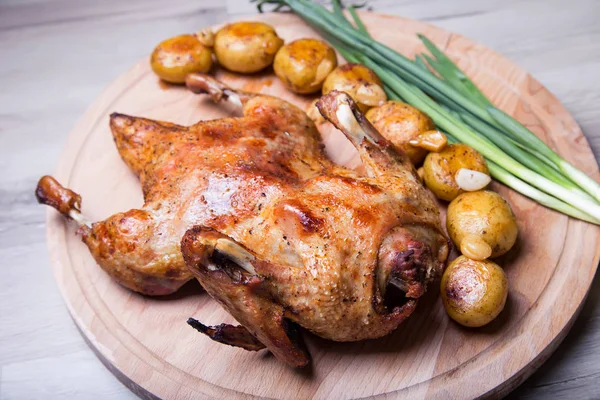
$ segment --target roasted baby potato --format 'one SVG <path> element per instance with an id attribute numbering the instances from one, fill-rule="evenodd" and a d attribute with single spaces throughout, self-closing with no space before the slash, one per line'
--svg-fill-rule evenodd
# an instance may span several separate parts
<path id="1" fill-rule="evenodd" d="M 469 327 L 480 327 L 487 324 L 497 317 L 504 307 L 506 302 L 508 291 L 508 280 L 502 268 L 493 262 L 486 260 L 480 261 L 472 260 L 464 256 L 458 256 L 448 267 L 444 273 L 441 282 L 441 295 L 444 306 L 449 316 L 461 325 Z"/>
<path id="2" fill-rule="evenodd" d="M 484 174 L 487 179 L 486 182 L 489 183 L 489 172 L 486 161 L 481 154 L 474 149 L 464 144 L 453 144 L 445 147 L 441 152 L 433 152 L 428 154 L 423 165 L 424 171 L 424 180 L 427 187 L 439 198 L 447 201 L 451 201 L 466 190 L 456 182 L 456 175 L 462 169 L 479 173 Z M 476 189 L 483 189 L 484 185 Z M 469 188 L 470 191 L 475 188 Z"/>
<path id="3" fill-rule="evenodd" d="M 489 257 L 497 257 L 504 254 L 511 249 L 517 239 L 518 229 L 516 219 L 510 206 L 499 194 L 489 191 L 465 192 L 452 201 L 448 207 L 446 223 L 448 232 L 455 245 L 460 248 L 463 254 L 469 253 L 476 258 L 483 258 L 484 252 L 489 252 Z M 490 251 L 484 250 L 485 244 L 489 245 Z"/>
<path id="4" fill-rule="evenodd" d="M 365 113 L 369 108 L 381 105 L 388 99 L 383 89 L 381 80 L 372 70 L 361 64 L 348 63 L 339 66 L 328 75 L 323 84 L 322 93 L 324 95 L 334 90 L 345 92 L 353 98 L 357 104 L 361 112 Z"/>
<path id="5" fill-rule="evenodd" d="M 314 93 L 321 90 L 324 81 L 329 74 L 334 70 L 337 65 L 337 57 L 333 48 L 326 43 L 322 41 L 314 39 L 299 39 L 283 46 L 277 53 L 274 60 L 274 69 L 275 73 L 289 89 L 297 93 L 304 94 Z"/>
<path id="6" fill-rule="evenodd" d="M 187 34 L 174 37 L 161 42 L 154 50 L 151 56 L 151 67 L 155 74 L 165 81 L 172 83 L 184 83 L 187 74 L 196 72 L 205 73 L 209 71 L 212 66 L 212 54 L 211 49 L 201 43 L 197 36 Z"/>
<path id="7" fill-rule="evenodd" d="M 418 165 L 423 162 L 428 150 L 410 145 L 409 141 L 415 139 L 422 133 L 436 129 L 433 122 L 425 113 L 410 105 L 399 101 L 391 100 L 380 106 L 367 110 L 366 117 L 383 136 L 390 141 L 397 147 L 404 151 L 414 165 Z"/>
<path id="8" fill-rule="evenodd" d="M 216 57 L 220 65 L 231 71 L 242 73 L 252 73 L 257 72 L 271 65 L 276 54 L 283 44 L 283 40 L 278 37 L 274 29 L 269 25 L 259 22 L 237 22 L 239 23 L 228 24 L 216 32 L 214 40 L 214 49 Z"/>

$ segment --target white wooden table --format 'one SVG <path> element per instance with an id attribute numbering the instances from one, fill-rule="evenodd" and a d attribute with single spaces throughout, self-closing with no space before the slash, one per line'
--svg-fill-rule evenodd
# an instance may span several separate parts
<path id="1" fill-rule="evenodd" d="M 86 345 L 69 317 L 53 278 L 45 243 L 44 207 L 37 205 L 32 193 L 38 178 L 43 174 L 52 172 L 67 134 L 78 118 L 106 85 L 152 49 L 154 45 L 165 38 L 256 11 L 246 0 L 131 0 L 0 0 L 0 280 L 0 399 L 77 398 L 130 398 L 135 397 L 108 372 Z M 600 1 L 596 0 L 454 0 L 371 0 L 371 6 L 377 11 L 424 20 L 479 41 L 507 56 L 529 71 L 558 97 L 576 118 L 593 147 L 597 158 L 600 153 L 600 34 L 597 21 L 600 16 Z M 600 280 L 596 279 L 583 312 L 565 341 L 544 366 L 511 395 L 517 398 L 562 398 L 569 399 L 600 398 Z"/>

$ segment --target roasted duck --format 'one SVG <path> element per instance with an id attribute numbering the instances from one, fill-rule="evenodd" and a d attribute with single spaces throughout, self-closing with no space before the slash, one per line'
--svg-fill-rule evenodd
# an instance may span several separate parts
<path id="1" fill-rule="evenodd" d="M 200 122 L 188 127 L 117 114 L 111 115 L 111 127 L 119 152 L 128 166 L 140 177 L 145 200 L 144 206 L 90 225 L 80 214 L 80 197 L 47 176 L 41 179 L 36 192 L 39 200 L 82 224 L 79 232 L 100 266 L 125 286 L 145 294 L 165 294 L 176 290 L 194 274 L 206 291 L 234 316 L 241 326 L 222 325 L 211 328 L 191 318 L 189 323 L 215 340 L 254 351 L 266 347 L 281 360 L 293 366 L 304 366 L 309 359 L 294 330 L 297 324 L 319 336 L 336 341 L 352 341 L 381 337 L 391 332 L 413 312 L 428 283 L 440 275 L 448 253 L 448 243 L 440 225 L 438 208 L 431 195 L 424 189 L 405 155 L 395 151 L 361 114 L 349 96 L 340 92 L 332 92 L 318 102 L 319 111 L 345 134 L 359 150 L 367 175 L 333 164 L 324 153 L 318 131 L 304 112 L 283 100 L 268 96 L 235 91 L 206 75 L 189 74 L 186 86 L 196 93 L 209 93 L 215 101 L 227 101 L 242 108 L 243 117 Z"/>

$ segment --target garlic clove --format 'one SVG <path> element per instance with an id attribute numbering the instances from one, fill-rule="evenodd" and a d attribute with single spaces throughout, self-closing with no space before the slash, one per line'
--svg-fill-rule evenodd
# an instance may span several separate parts
<path id="1" fill-rule="evenodd" d="M 312 119 L 315 124 L 319 125 L 327 121 L 325 119 L 322 115 L 316 106 L 316 104 L 319 99 L 318 98 L 311 102 L 310 104 L 306 110 L 306 114 L 308 115 L 310 119 Z"/>
<path id="2" fill-rule="evenodd" d="M 409 141 L 409 144 L 412 146 L 422 148 L 428 151 L 435 152 L 440 152 L 447 144 L 447 140 L 446 136 L 441 132 L 437 130 L 430 130 L 420 134 L 415 138 Z"/>
<path id="3" fill-rule="evenodd" d="M 478 171 L 462 168 L 455 174 L 455 180 L 460 189 L 470 192 L 480 190 L 486 187 L 491 181 L 491 177 L 484 173 Z"/>
<path id="4" fill-rule="evenodd" d="M 201 44 L 209 48 L 214 46 L 214 40 L 215 40 L 213 31 L 209 28 L 203 28 L 203 29 L 199 31 L 195 34 L 198 40 L 199 40 Z"/>
<path id="5" fill-rule="evenodd" d="M 424 182 L 424 169 L 425 168 L 421 167 L 417 169 L 417 174 L 419 178 L 422 183 Z"/>
<path id="6" fill-rule="evenodd" d="M 484 260 L 490 257 L 492 253 L 492 249 L 490 245 L 481 237 L 477 235 L 471 234 L 463 238 L 460 245 L 460 250 L 463 255 L 473 260 L 479 261 Z"/>

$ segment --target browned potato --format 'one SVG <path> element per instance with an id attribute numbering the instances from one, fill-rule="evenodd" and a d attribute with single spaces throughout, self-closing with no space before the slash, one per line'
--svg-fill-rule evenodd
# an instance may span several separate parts
<path id="1" fill-rule="evenodd" d="M 259 22 L 237 22 L 239 23 L 228 24 L 216 32 L 214 40 L 214 50 L 219 64 L 231 71 L 242 73 L 252 73 L 257 72 L 271 65 L 277 52 L 283 44 L 283 40 L 278 37 L 274 29 L 269 25 Z"/>
<path id="2" fill-rule="evenodd" d="M 449 316 L 459 324 L 469 327 L 480 327 L 492 321 L 504 308 L 508 292 L 508 280 L 502 268 L 490 261 L 485 260 L 481 261 L 472 260 L 464 256 L 458 256 L 448 267 L 444 273 L 441 282 L 441 295 L 444 306 Z"/>
<path id="3" fill-rule="evenodd" d="M 289 89 L 297 93 L 304 94 L 314 93 L 321 90 L 324 81 L 329 74 L 334 70 L 337 65 L 337 59 L 336 54 L 332 47 L 320 40 L 312 39 L 300 39 L 284 45 L 277 53 L 274 62 L 274 69 L 275 73 Z"/>
<path id="4" fill-rule="evenodd" d="M 160 43 L 154 50 L 151 56 L 151 68 L 160 78 L 168 82 L 175 83 L 184 83 L 186 74 L 197 72 L 204 73 L 209 71 L 212 65 L 212 53 L 210 49 L 202 44 L 195 35 L 181 35 L 166 40 Z"/>
<path id="5" fill-rule="evenodd" d="M 463 246 L 467 252 L 475 252 L 471 254 L 477 258 L 482 258 L 477 254 L 483 251 L 486 243 L 491 249 L 489 257 L 497 257 L 504 254 L 512 248 L 518 236 L 518 228 L 515 217 L 509 204 L 497 193 L 489 191 L 465 192 L 451 202 L 448 208 L 446 224 L 448 232 L 452 240 L 464 255 Z M 484 244 L 477 244 L 477 239 L 482 239 Z"/>
<path id="6" fill-rule="evenodd" d="M 382 82 L 375 73 L 364 65 L 351 63 L 347 63 L 337 67 L 332 73 L 328 75 L 323 84 L 322 93 L 324 95 L 334 90 L 343 91 L 350 95 L 356 102 L 361 112 L 365 113 L 369 108 L 381 105 L 387 100 L 387 96 L 384 91 Z"/>
<path id="7" fill-rule="evenodd" d="M 423 162 L 428 150 L 410 145 L 409 141 L 415 139 L 422 133 L 436 129 L 433 121 L 424 113 L 411 105 L 398 101 L 392 100 L 378 107 L 373 108 L 367 111 L 366 117 L 382 135 L 407 154 L 413 164 L 417 165 Z"/>
<path id="8" fill-rule="evenodd" d="M 424 169 L 424 180 L 428 188 L 439 198 L 443 200 L 450 201 L 465 191 L 456 181 L 456 176 L 461 169 L 479 172 L 486 175 L 489 183 L 489 172 L 486 161 L 481 154 L 474 149 L 464 144 L 453 144 L 444 148 L 441 152 L 428 154 L 423 165 Z"/>

